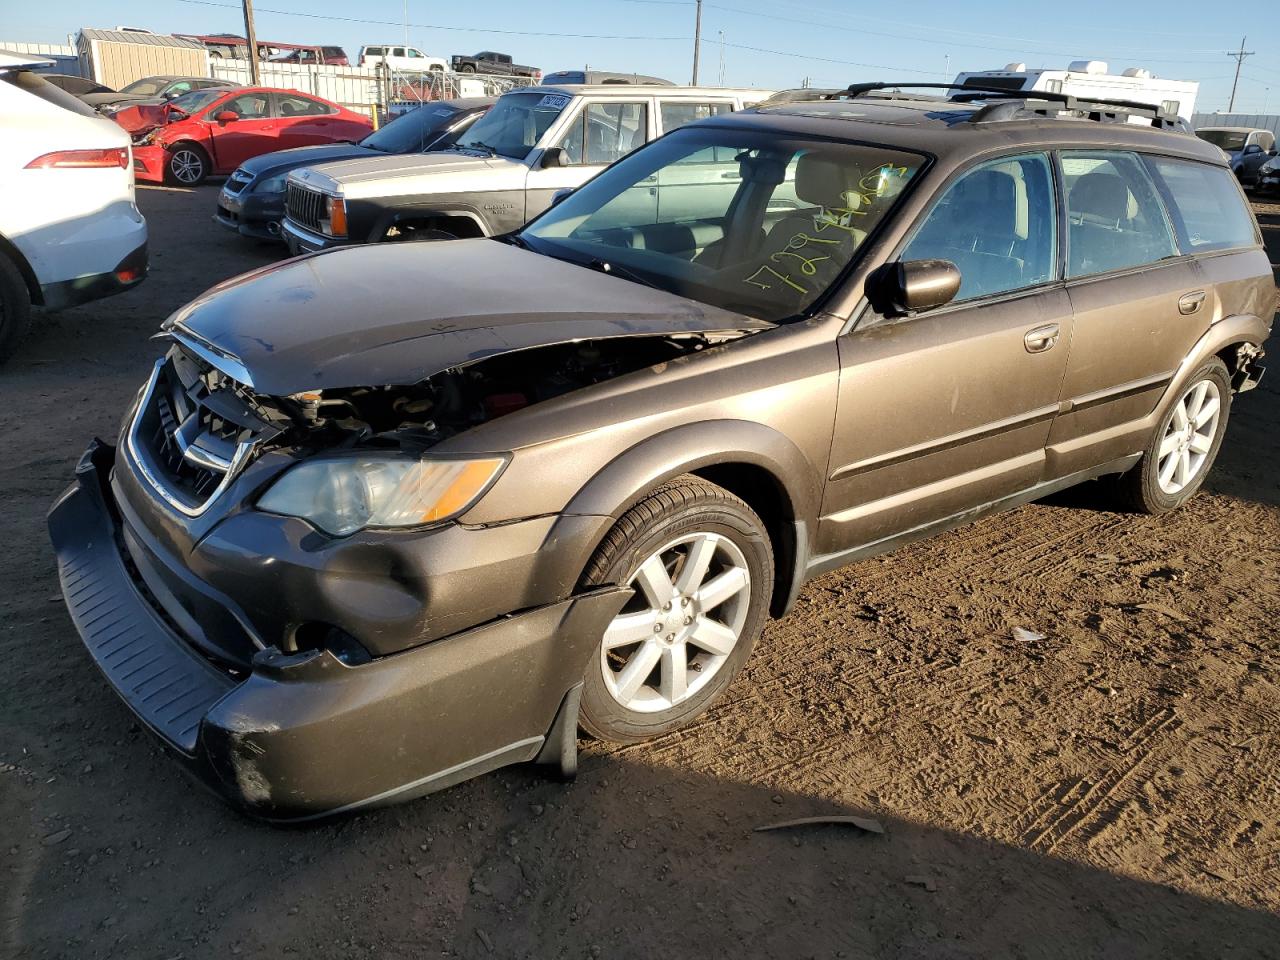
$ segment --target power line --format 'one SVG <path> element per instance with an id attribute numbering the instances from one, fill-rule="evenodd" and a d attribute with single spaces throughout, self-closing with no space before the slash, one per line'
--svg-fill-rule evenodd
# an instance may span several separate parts
<path id="1" fill-rule="evenodd" d="M 723 46 L 752 52 L 803 59 L 818 62 L 828 63 L 872 69 L 912 73 L 933 76 L 936 71 L 907 68 L 896 65 L 874 64 L 823 57 L 814 55 L 808 52 L 801 53 L 764 48 L 725 41 Z"/>
<path id="2" fill-rule="evenodd" d="M 557 38 L 580 39 L 670 42 L 687 42 L 688 37 L 625 35 L 607 35 L 511 30 L 507 29 L 458 27 L 435 24 L 409 23 L 408 27 L 443 31 Z M 401 27 L 403 22 L 349 17 L 262 8 L 256 8 L 256 13 L 280 15 L 358 24 Z M 178 0 L 183 3 L 242 11 L 242 4 L 218 2 L 214 0 Z"/>
<path id="3" fill-rule="evenodd" d="M 1251 52 L 1244 51 L 1244 44 L 1247 37 L 1243 37 L 1241 42 L 1240 49 L 1234 52 L 1227 52 L 1227 56 L 1234 58 L 1236 61 L 1236 70 L 1229 102 L 1228 113 L 1233 112 L 1234 104 L 1242 63 L 1248 57 L 1255 54 Z"/>

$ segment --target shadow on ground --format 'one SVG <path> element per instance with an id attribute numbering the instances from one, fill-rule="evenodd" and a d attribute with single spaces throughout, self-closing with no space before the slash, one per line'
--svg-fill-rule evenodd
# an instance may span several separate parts
<path id="1" fill-rule="evenodd" d="M 317 828 L 281 830 L 250 823 L 199 792 L 134 737 L 117 755 L 136 775 L 101 792 L 80 791 L 80 806 L 62 812 L 78 828 L 59 845 L 18 837 L 10 854 L 5 939 L 16 955 L 202 957 L 299 955 L 417 957 L 437 953 L 469 957 L 807 957 L 1240 958 L 1266 956 L 1280 937 L 1280 918 L 1011 847 L 896 819 L 891 811 L 839 808 L 801 796 L 677 773 L 616 756 L 589 757 L 579 781 L 564 787 L 522 770 L 506 771 L 420 802 Z M 785 819 L 831 813 L 878 817 L 885 835 L 830 825 L 756 834 L 754 826 Z M 22 808 L 40 791 L 6 790 L 4 820 L 12 826 L 29 819 Z"/>

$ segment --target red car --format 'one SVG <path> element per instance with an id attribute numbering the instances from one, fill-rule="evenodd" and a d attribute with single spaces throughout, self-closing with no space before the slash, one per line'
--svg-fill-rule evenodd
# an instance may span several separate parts
<path id="1" fill-rule="evenodd" d="M 373 130 L 368 118 L 320 98 L 290 90 L 266 88 L 241 88 L 230 90 L 197 90 L 160 106 L 131 108 L 114 117 L 125 129 L 147 130 L 135 140 L 133 151 L 135 178 L 140 181 L 194 186 L 212 174 L 228 174 L 250 157 L 288 148 L 361 139 Z M 134 116 L 129 111 L 136 110 L 147 111 Z"/>

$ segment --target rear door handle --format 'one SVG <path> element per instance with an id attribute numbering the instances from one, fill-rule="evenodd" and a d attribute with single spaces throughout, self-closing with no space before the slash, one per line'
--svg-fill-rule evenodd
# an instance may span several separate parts
<path id="1" fill-rule="evenodd" d="M 1054 323 L 1033 328 L 1024 335 L 1024 345 L 1027 352 L 1032 353 L 1044 352 L 1052 348 L 1058 341 L 1060 334 L 1060 328 L 1058 324 Z"/>
<path id="2" fill-rule="evenodd" d="M 1206 298 L 1206 292 L 1202 290 L 1185 294 L 1178 300 L 1178 308 L 1181 315 L 1190 315 L 1199 311 Z"/>

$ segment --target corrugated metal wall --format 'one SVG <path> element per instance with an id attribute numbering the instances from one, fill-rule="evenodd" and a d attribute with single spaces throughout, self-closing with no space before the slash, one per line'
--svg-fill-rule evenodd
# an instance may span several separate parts
<path id="1" fill-rule="evenodd" d="M 55 65 L 47 68 L 47 72 L 75 75 L 83 75 L 76 47 L 66 44 L 32 43 L 0 40 L 0 49 L 20 54 L 29 54 L 42 55 L 55 61 Z"/>
<path id="2" fill-rule="evenodd" d="M 202 77 L 209 75 L 207 64 L 208 58 L 205 49 L 81 38 L 81 60 L 89 56 L 93 69 L 93 79 L 117 90 L 142 77 L 165 75 Z"/>
<path id="3" fill-rule="evenodd" d="M 1197 113 L 1192 118 L 1191 122 L 1193 130 L 1203 127 L 1225 126 L 1230 127 L 1246 127 L 1272 130 L 1280 139 L 1280 115 L 1274 114 L 1211 113 Z"/>

